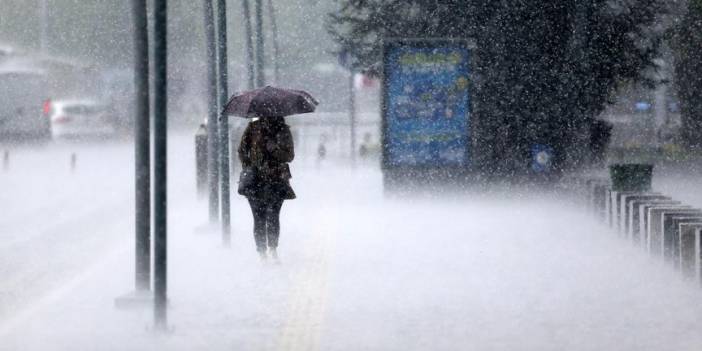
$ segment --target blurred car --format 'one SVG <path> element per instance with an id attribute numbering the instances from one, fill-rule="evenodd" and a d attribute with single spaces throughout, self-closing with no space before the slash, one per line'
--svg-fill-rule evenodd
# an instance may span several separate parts
<path id="1" fill-rule="evenodd" d="M 40 70 L 9 68 L 0 68 L 0 118 L 0 142 L 9 142 L 43 140 L 48 140 L 50 136 L 50 125 L 48 120 L 46 82 L 46 75 Z"/>
<path id="2" fill-rule="evenodd" d="M 54 139 L 77 139 L 86 138 L 109 137 L 114 136 L 116 132 L 115 122 L 110 113 L 108 106 L 92 100 L 59 100 L 51 102 L 50 113 L 51 134 Z"/>

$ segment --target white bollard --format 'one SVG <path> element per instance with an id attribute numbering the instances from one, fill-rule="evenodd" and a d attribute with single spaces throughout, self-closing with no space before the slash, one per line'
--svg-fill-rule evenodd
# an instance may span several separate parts
<path id="1" fill-rule="evenodd" d="M 72 152 L 70 158 L 70 168 L 71 172 L 75 172 L 77 164 L 77 156 L 75 152 Z"/>
<path id="2" fill-rule="evenodd" d="M 679 266 L 684 276 L 690 278 L 697 280 L 699 279 L 699 255 L 700 249 L 695 245 L 699 245 L 699 239 L 697 236 L 702 228 L 702 221 L 696 222 L 680 223 L 680 231 L 678 247 L 679 247 Z"/>

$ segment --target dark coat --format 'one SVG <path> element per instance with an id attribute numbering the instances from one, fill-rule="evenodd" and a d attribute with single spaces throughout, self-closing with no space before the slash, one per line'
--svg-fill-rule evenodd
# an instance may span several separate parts
<path id="1" fill-rule="evenodd" d="M 294 148 L 292 135 L 289 127 L 282 118 L 263 118 L 249 123 L 242 137 L 238 152 L 243 168 L 253 168 L 257 176 L 254 185 L 254 195 L 249 197 L 263 200 L 286 199 L 294 199 L 296 196 L 290 184 L 291 175 L 288 163 L 294 159 Z"/>

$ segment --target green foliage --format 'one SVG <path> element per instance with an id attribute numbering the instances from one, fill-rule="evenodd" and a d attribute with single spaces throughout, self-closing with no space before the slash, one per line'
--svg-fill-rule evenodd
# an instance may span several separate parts
<path id="1" fill-rule="evenodd" d="M 691 151 L 702 152 L 702 82 L 700 78 L 702 74 L 702 60 L 699 55 L 702 50 L 702 1 L 694 0 L 689 3 L 688 11 L 675 29 L 673 47 L 675 54 L 675 67 L 676 83 L 679 94 L 682 124 L 682 136 L 684 145 Z"/>
<path id="2" fill-rule="evenodd" d="M 588 157 L 589 127 L 595 116 L 600 113 L 620 83 L 630 81 L 654 84 L 650 73 L 656 68 L 654 61 L 663 35 L 655 29 L 657 17 L 665 12 L 664 0 L 613 1 L 607 0 L 571 0 L 547 2 L 535 0 L 502 1 L 462 0 L 415 0 L 393 1 L 371 0 L 344 0 L 340 11 L 330 15 L 329 30 L 341 48 L 355 53 L 356 67 L 378 73 L 383 38 L 398 37 L 435 37 L 474 38 L 477 42 L 475 107 L 473 124 L 479 140 L 476 151 L 483 168 L 499 173 L 523 172 L 528 167 L 530 146 L 535 143 L 551 144 L 557 151 L 557 162 L 561 168 L 579 166 Z"/>

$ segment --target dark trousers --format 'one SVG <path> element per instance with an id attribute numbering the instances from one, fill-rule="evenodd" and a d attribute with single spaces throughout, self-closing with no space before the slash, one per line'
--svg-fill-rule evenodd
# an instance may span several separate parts
<path id="1" fill-rule="evenodd" d="M 280 220 L 279 222 L 281 208 L 283 203 L 283 199 L 279 199 L 268 201 L 264 201 L 250 198 L 248 199 L 254 219 L 254 234 L 257 250 L 264 253 L 267 247 L 273 248 L 277 248 L 280 230 Z"/>

